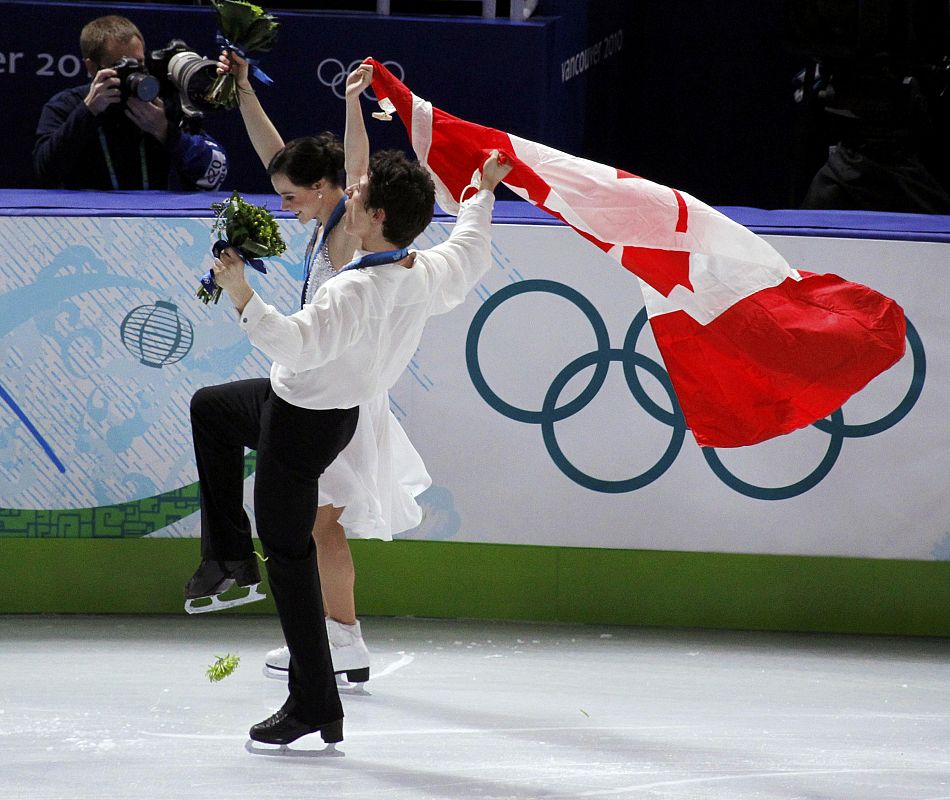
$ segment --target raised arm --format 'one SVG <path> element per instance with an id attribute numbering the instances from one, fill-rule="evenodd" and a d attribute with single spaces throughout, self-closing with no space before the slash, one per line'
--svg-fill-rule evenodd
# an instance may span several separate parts
<path id="1" fill-rule="evenodd" d="M 462 203 L 455 225 L 448 239 L 421 254 L 424 258 L 421 266 L 428 274 L 432 287 L 431 302 L 429 308 L 431 314 L 444 313 L 461 303 L 492 264 L 491 245 L 491 224 L 495 188 L 513 168 L 506 155 L 494 149 L 481 167 L 478 192 Z M 420 265 L 418 259 L 414 268 Z"/>
<path id="2" fill-rule="evenodd" d="M 249 71 L 247 61 L 231 51 L 226 50 L 218 58 L 218 74 L 234 74 L 239 92 L 239 108 L 252 145 L 266 168 L 275 154 L 284 146 L 284 141 L 265 112 L 249 80 Z"/>
<path id="3" fill-rule="evenodd" d="M 496 150 L 491 151 L 488 157 L 482 166 L 481 171 L 479 185 L 479 190 L 487 190 L 493 193 L 498 185 L 512 170 L 512 166 L 506 153 Z"/>
<path id="4" fill-rule="evenodd" d="M 373 70 L 372 65 L 363 63 L 348 75 L 345 94 L 346 102 L 346 116 L 344 140 L 346 180 L 348 186 L 356 183 L 369 171 L 369 142 L 364 121 L 360 98 L 362 93 L 372 82 Z"/>

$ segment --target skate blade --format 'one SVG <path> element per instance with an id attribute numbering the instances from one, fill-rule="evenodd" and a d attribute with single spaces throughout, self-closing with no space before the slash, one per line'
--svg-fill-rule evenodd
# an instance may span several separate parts
<path id="1" fill-rule="evenodd" d="M 220 595 L 201 598 L 187 599 L 184 607 L 187 613 L 193 614 L 213 612 L 235 607 L 266 599 L 266 595 L 259 592 L 259 583 L 248 586 L 248 594 L 242 597 L 222 600 Z"/>
<path id="2" fill-rule="evenodd" d="M 318 750 L 292 749 L 287 745 L 269 745 L 248 739 L 245 744 L 245 750 L 249 753 L 256 755 L 305 758 L 321 758 L 344 757 L 345 753 L 337 748 L 335 743 L 326 744 L 324 748 Z"/>

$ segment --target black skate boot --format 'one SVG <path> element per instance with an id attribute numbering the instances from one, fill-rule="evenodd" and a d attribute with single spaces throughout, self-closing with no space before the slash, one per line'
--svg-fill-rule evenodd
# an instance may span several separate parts
<path id="1" fill-rule="evenodd" d="M 255 556 L 245 560 L 227 561 L 203 559 L 197 571 L 185 586 L 185 610 L 189 613 L 202 613 L 221 610 L 265 599 L 266 595 L 259 592 L 258 587 L 261 580 L 259 568 Z M 248 589 L 247 594 L 225 600 L 219 597 L 235 585 Z"/>
<path id="2" fill-rule="evenodd" d="M 289 708 L 290 700 L 285 705 L 269 718 L 252 726 L 249 732 L 250 739 L 257 742 L 280 745 L 287 745 L 301 737 L 318 731 L 323 741 L 329 745 L 333 745 L 343 740 L 343 719 L 320 724 L 312 724 L 297 718 Z"/>

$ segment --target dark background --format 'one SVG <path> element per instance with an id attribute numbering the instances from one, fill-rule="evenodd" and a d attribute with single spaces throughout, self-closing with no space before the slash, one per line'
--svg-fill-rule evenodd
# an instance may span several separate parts
<path id="1" fill-rule="evenodd" d="M 788 8 L 821 5 L 818 0 L 542 0 L 527 24 L 507 21 L 507 2 L 498 0 L 499 20 L 480 20 L 480 3 L 392 0 L 392 17 L 377 17 L 374 0 L 284 2 L 266 8 L 280 18 L 282 27 L 277 49 L 261 65 L 277 82 L 257 92 L 284 139 L 325 129 L 342 133 L 343 103 L 314 78 L 318 64 L 327 57 L 347 64 L 368 54 L 406 67 L 405 83 L 416 93 L 450 113 L 523 136 L 679 188 L 711 204 L 780 208 L 797 207 L 811 176 L 823 162 L 833 138 L 820 107 L 793 102 L 794 77 L 815 56 L 789 33 Z M 78 56 L 78 32 L 86 21 L 107 12 L 128 15 L 141 29 L 151 49 L 178 35 L 200 54 L 215 58 L 213 13 L 207 3 L 38 3 L 13 0 L 0 3 L 5 25 L 0 37 L 0 53 L 26 52 L 17 74 L 0 71 L 6 159 L 0 162 L 0 187 L 34 186 L 30 157 L 35 124 L 43 103 L 57 90 L 83 82 L 83 76 L 36 76 L 35 53 Z M 228 148 L 232 174 L 225 188 L 264 193 L 271 188 L 247 140 L 237 111 L 208 115 L 204 126 Z M 621 30 L 621 50 L 569 81 L 562 81 L 561 65 L 566 59 Z M 372 146 L 408 146 L 401 126 L 369 123 Z M 436 15 L 450 7 L 454 17 Z"/>

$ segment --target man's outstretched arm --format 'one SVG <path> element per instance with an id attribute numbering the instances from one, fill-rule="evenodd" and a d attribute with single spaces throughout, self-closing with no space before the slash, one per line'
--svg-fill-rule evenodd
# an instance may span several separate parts
<path id="1" fill-rule="evenodd" d="M 444 242 L 424 252 L 425 269 L 429 271 L 435 284 L 430 313 L 435 314 L 444 313 L 462 302 L 491 264 L 491 223 L 495 189 L 512 168 L 506 155 L 494 149 L 482 166 L 476 194 L 462 203 L 455 226 L 449 238 Z"/>

